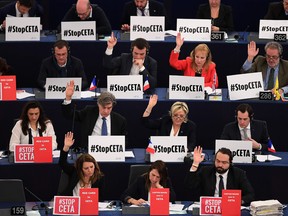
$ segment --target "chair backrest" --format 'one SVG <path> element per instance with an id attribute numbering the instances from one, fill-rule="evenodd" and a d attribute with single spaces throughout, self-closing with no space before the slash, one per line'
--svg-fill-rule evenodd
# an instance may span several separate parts
<path id="1" fill-rule="evenodd" d="M 24 189 L 22 180 L 20 179 L 0 179 L 0 202 L 4 202 L 9 203 L 7 202 L 20 203 L 25 203 L 26 201 Z"/>
<path id="2" fill-rule="evenodd" d="M 62 194 L 68 186 L 69 182 L 69 177 L 65 172 L 61 171 L 61 174 L 58 186 L 57 195 L 62 195 Z"/>
<path id="3" fill-rule="evenodd" d="M 138 165 L 131 165 L 130 168 L 130 172 L 128 186 L 134 182 L 137 178 L 139 176 L 149 171 L 150 165 L 144 164 L 138 164 L 140 165 L 136 164 Z"/>

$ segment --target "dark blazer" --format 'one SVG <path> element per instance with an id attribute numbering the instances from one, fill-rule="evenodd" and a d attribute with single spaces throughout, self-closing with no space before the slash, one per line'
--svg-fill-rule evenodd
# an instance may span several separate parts
<path id="1" fill-rule="evenodd" d="M 38 76 L 38 80 L 37 80 L 39 87 L 44 88 L 44 87 L 46 83 L 46 78 L 49 77 L 62 77 L 64 76 L 60 74 L 63 69 L 66 75 L 65 77 L 81 77 L 82 79 L 82 89 L 86 89 L 88 86 L 87 78 L 85 73 L 84 70 L 83 64 L 81 60 L 73 56 L 68 57 L 66 66 L 63 68 L 59 67 L 56 60 L 54 56 L 51 56 L 43 60 L 40 68 L 40 72 Z"/>
<path id="2" fill-rule="evenodd" d="M 188 172 L 185 179 L 185 186 L 191 190 L 199 196 L 214 196 L 216 185 L 216 171 L 214 166 L 200 166 L 196 172 Z M 228 172 L 226 189 L 237 189 L 241 190 L 242 195 L 242 199 L 245 205 L 249 205 L 254 199 L 254 191 L 248 179 L 247 180 L 246 172 L 238 168 L 231 165 Z"/>
<path id="3" fill-rule="evenodd" d="M 91 4 L 92 10 L 92 17 L 84 21 L 96 21 L 96 32 L 99 34 L 110 35 L 112 30 L 111 27 L 110 23 L 105 13 L 102 8 L 101 8 L 96 4 Z M 78 16 L 76 9 L 76 4 L 73 4 L 71 8 L 69 10 L 65 15 L 62 21 L 82 21 Z M 61 28 L 61 23 L 58 27 L 59 31 Z"/>
<path id="4" fill-rule="evenodd" d="M 112 55 L 108 55 L 104 54 L 103 63 L 103 67 L 104 67 L 111 70 L 112 71 L 111 74 L 120 75 L 129 75 L 133 62 L 133 57 L 131 53 L 123 53 L 119 56 L 113 58 Z M 150 86 L 151 89 L 155 89 L 157 85 L 157 61 L 151 57 L 147 55 L 144 61 L 145 70 L 139 74 L 144 76 L 143 77 L 143 85 L 148 75 L 148 79 Z"/>
<path id="5" fill-rule="evenodd" d="M 16 16 L 16 12 L 15 5 L 17 1 L 14 1 L 1 8 L 0 9 L 0 24 L 2 24 L 5 19 L 6 19 L 7 15 Z M 36 1 L 35 3 L 29 11 L 29 17 L 40 17 L 42 24 L 43 18 L 43 13 L 44 15 L 43 9 Z"/>
<path id="6" fill-rule="evenodd" d="M 250 69 L 246 71 L 242 68 L 241 67 L 240 73 L 246 73 L 257 72 L 261 71 L 262 72 L 263 80 L 266 80 L 267 72 L 268 65 L 265 57 L 260 55 L 258 56 L 257 56 L 253 63 L 251 68 Z M 280 59 L 279 64 L 278 80 L 279 84 L 279 88 L 281 88 L 285 86 L 288 86 L 288 61 L 286 60 Z"/>
<path id="7" fill-rule="evenodd" d="M 67 158 L 68 152 L 61 150 L 60 153 L 59 164 L 61 168 L 69 177 L 69 182 L 67 188 L 60 194 L 58 195 L 65 196 L 73 196 L 73 190 L 78 183 L 79 181 L 79 179 L 75 166 L 72 165 L 67 163 Z M 99 196 L 99 201 L 104 201 L 105 189 L 105 179 L 103 175 L 100 179 L 97 179 L 95 183 L 93 183 L 91 187 L 94 188 L 98 188 Z"/>
<path id="8" fill-rule="evenodd" d="M 98 106 L 87 106 L 83 109 L 78 111 L 77 109 L 75 112 L 75 121 L 79 121 L 81 124 L 81 142 L 80 146 L 87 149 L 88 145 L 88 136 L 92 134 L 93 129 L 96 123 L 97 119 L 99 115 L 99 111 Z M 110 115 L 111 117 L 111 135 L 122 135 L 126 136 L 127 134 L 127 123 L 125 118 L 119 114 L 115 112 L 112 111 Z M 72 104 L 64 105 L 62 103 L 62 113 L 66 118 L 73 119 L 73 106 Z"/>
<path id="9" fill-rule="evenodd" d="M 214 24 L 212 25 L 219 27 L 220 29 L 220 31 L 227 31 L 225 32 L 233 31 L 234 29 L 234 24 L 233 19 L 232 10 L 231 6 L 225 5 L 226 4 L 221 4 L 220 6 L 218 18 L 214 19 Z M 196 17 L 198 19 L 211 19 L 211 14 L 210 5 L 208 4 L 203 4 L 199 5 Z"/>
<path id="10" fill-rule="evenodd" d="M 268 143 L 269 137 L 268 132 L 267 125 L 265 121 L 256 120 L 252 119 L 250 123 L 251 133 L 251 138 L 253 139 L 262 145 L 262 151 L 267 151 L 268 149 Z M 238 122 L 237 121 L 226 124 L 221 135 L 221 139 L 228 140 L 241 140 L 241 134 L 238 126 Z"/>
<path id="11" fill-rule="evenodd" d="M 141 198 L 147 201 L 148 199 L 148 191 L 146 187 L 145 186 L 146 180 L 148 173 L 147 173 L 138 177 L 123 193 L 120 198 L 122 202 L 127 203 L 127 200 L 131 198 L 137 199 L 137 200 Z M 176 199 L 176 195 L 171 182 L 170 178 L 168 177 L 167 181 L 167 185 L 163 188 L 169 188 L 170 190 L 170 202 L 174 202 Z"/>
<path id="12" fill-rule="evenodd" d="M 142 117 L 142 122 L 144 126 L 150 129 L 157 129 L 158 131 L 158 135 L 161 136 L 170 136 L 170 132 L 172 127 L 172 120 L 170 116 L 166 115 L 161 118 L 157 119 L 151 119 L 149 115 L 149 117 Z M 193 121 L 189 120 L 185 123 L 183 122 L 181 125 L 180 130 L 178 134 L 180 136 L 187 136 L 187 147 L 189 152 L 193 151 L 196 145 L 196 125 Z"/>
<path id="13" fill-rule="evenodd" d="M 165 29 L 170 29 L 170 22 L 165 8 L 163 4 L 159 2 L 153 0 L 149 0 L 149 15 L 152 16 L 164 16 L 165 18 Z M 134 1 L 130 1 L 130 2 L 125 3 L 124 9 L 122 17 L 121 25 L 124 24 L 129 24 L 130 26 L 130 16 L 137 16 L 137 8 Z"/>
<path id="14" fill-rule="evenodd" d="M 264 19 L 275 20 L 286 20 L 288 19 L 288 15 L 285 14 L 284 6 L 283 5 L 283 1 L 279 1 L 281 2 L 274 2 L 270 3 L 268 9 L 267 13 L 264 17 Z"/>

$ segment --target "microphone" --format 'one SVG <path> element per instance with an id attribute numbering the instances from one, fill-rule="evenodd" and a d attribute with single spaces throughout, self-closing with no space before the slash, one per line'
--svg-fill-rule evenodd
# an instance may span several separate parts
<path id="1" fill-rule="evenodd" d="M 244 38 L 250 26 L 248 24 L 245 29 L 241 35 L 238 34 L 234 36 L 235 39 L 239 41 L 240 40 L 245 40 L 245 38 Z"/>
<path id="2" fill-rule="evenodd" d="M 45 209 L 45 215 L 48 215 L 48 212 L 49 208 L 42 199 L 41 199 L 26 187 L 24 187 L 25 190 L 29 192 L 29 194 L 30 194 L 39 201 L 40 201 L 40 209 L 39 206 L 37 205 L 35 206 L 38 206 L 38 209 L 37 210 L 44 209 Z M 32 210 L 36 210 L 37 209 L 33 209 L 34 207 L 33 208 L 32 206 Z"/>

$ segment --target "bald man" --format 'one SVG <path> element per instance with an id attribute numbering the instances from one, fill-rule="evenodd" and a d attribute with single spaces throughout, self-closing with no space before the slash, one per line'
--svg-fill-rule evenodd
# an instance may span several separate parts
<path id="1" fill-rule="evenodd" d="M 111 27 L 110 23 L 104 11 L 97 4 L 93 4 L 91 5 L 89 0 L 78 0 L 76 4 L 73 4 L 62 20 L 63 21 L 96 21 L 96 32 L 99 34 L 110 35 L 112 30 Z M 58 29 L 62 28 L 61 27 L 60 24 Z"/>

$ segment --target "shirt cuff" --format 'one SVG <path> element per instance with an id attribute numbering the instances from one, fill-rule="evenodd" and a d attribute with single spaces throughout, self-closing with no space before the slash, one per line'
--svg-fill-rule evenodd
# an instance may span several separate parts
<path id="1" fill-rule="evenodd" d="M 245 71 L 249 70 L 252 66 L 253 63 L 248 61 L 247 58 L 242 67 Z"/>
<path id="2" fill-rule="evenodd" d="M 64 105 L 68 105 L 71 104 L 72 100 L 67 100 L 65 98 L 62 104 Z"/>
<path id="3" fill-rule="evenodd" d="M 112 55 L 113 51 L 113 47 L 112 49 L 107 48 L 105 52 L 106 55 Z"/>
<path id="4" fill-rule="evenodd" d="M 145 70 L 145 66 L 144 65 L 140 68 L 139 72 L 141 73 Z"/>

